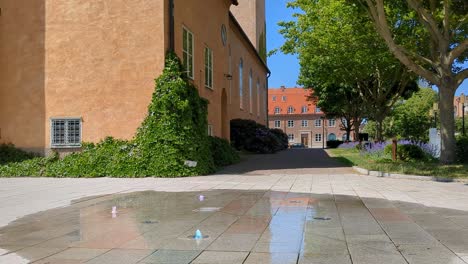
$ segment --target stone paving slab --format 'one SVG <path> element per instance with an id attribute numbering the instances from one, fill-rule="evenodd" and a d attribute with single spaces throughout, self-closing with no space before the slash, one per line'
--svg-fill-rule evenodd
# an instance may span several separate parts
<path id="1" fill-rule="evenodd" d="M 93 263 L 303 263 L 435 263 L 468 263 L 468 185 L 460 183 L 445 183 L 364 176 L 353 173 L 349 168 L 337 167 L 319 155 L 313 166 L 307 166 L 307 161 L 294 161 L 300 169 L 280 165 L 281 159 L 312 159 L 314 155 L 306 151 L 289 156 L 285 154 L 268 156 L 265 161 L 255 157 L 254 162 L 261 164 L 257 169 L 251 164 L 239 172 L 239 168 L 229 168 L 221 174 L 208 176 L 174 179 L 147 178 L 143 179 L 64 179 L 34 178 L 0 179 L 0 263 L 78 263 L 86 261 Z M 196 243 L 188 237 L 200 228 L 207 237 Z M 113 219 L 110 208 L 118 203 L 118 215 Z M 279 163 L 271 169 L 266 169 L 269 162 Z M 199 201 L 199 195 L 205 195 L 204 201 Z"/>

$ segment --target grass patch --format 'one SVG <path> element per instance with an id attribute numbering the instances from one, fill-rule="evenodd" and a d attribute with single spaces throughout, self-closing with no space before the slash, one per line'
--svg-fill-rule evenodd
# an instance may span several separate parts
<path id="1" fill-rule="evenodd" d="M 363 155 L 357 149 L 329 149 L 328 152 L 331 157 L 336 160 L 350 166 L 357 166 L 369 170 L 412 175 L 445 177 L 458 178 L 468 178 L 468 165 L 459 164 L 449 165 L 442 165 L 437 162 L 410 161 L 406 162 L 399 161 L 395 162 L 387 159 L 376 159 Z"/>

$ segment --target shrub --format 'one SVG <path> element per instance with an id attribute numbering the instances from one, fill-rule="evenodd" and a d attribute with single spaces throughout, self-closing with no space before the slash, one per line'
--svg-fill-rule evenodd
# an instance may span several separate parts
<path id="1" fill-rule="evenodd" d="M 426 159 L 426 155 L 422 149 L 419 146 L 415 145 L 401 145 L 399 144 L 397 148 L 397 154 L 399 159 L 403 161 L 416 160 L 422 160 Z"/>
<path id="2" fill-rule="evenodd" d="M 257 129 L 267 128 L 259 124 L 252 120 L 236 119 L 230 120 L 231 136 L 231 141 L 234 147 L 238 150 L 245 150 L 246 142 L 250 139 L 255 138 Z"/>
<path id="3" fill-rule="evenodd" d="M 107 138 L 97 144 L 85 143 L 81 152 L 68 155 L 63 160 L 59 160 L 57 155 L 47 158 L 39 158 L 20 163 L 14 163 L 4 166 L 0 166 L 0 176 L 24 176 L 93 177 L 105 176 L 122 177 L 158 176 L 165 177 L 202 175 L 211 173 L 215 171 L 215 166 L 210 148 L 210 143 L 207 133 L 207 101 L 199 96 L 198 91 L 188 80 L 183 72 L 182 65 L 175 54 L 170 53 L 167 55 L 165 68 L 161 76 L 156 79 L 156 88 L 151 101 L 146 119 L 138 130 L 135 139 L 130 141 Z M 195 161 L 197 166 L 189 166 L 185 161 Z M 15 153 L 15 158 L 23 156 Z"/>
<path id="4" fill-rule="evenodd" d="M 327 148 L 338 148 L 342 143 L 343 145 L 343 142 L 338 140 L 331 140 L 327 141 Z"/>
<path id="5" fill-rule="evenodd" d="M 21 150 L 16 148 L 13 144 L 0 144 L 0 165 L 1 165 L 13 162 L 19 162 L 30 159 L 31 159 L 37 156 L 36 155 Z"/>
<path id="6" fill-rule="evenodd" d="M 216 167 L 221 167 L 230 165 L 238 162 L 240 159 L 239 155 L 226 139 L 224 139 L 216 137 L 209 137 L 210 139 L 210 147 L 213 159 Z"/>
<path id="7" fill-rule="evenodd" d="M 287 136 L 281 131 L 268 129 L 266 126 L 259 124 L 252 120 L 235 119 L 231 121 L 231 141 L 234 147 L 239 150 L 245 150 L 251 152 L 264 154 L 276 152 L 287 148 Z"/>
<path id="8" fill-rule="evenodd" d="M 457 157 L 457 161 L 461 163 L 465 163 L 468 164 L 468 136 L 462 136 L 458 138 L 457 139 L 457 147 L 456 151 Z"/>
<path id="9" fill-rule="evenodd" d="M 280 141 L 281 145 L 279 147 L 281 148 L 278 150 L 283 150 L 288 148 L 289 144 L 289 139 L 286 133 L 282 132 L 284 131 L 280 129 L 270 129 L 270 132 L 277 137 Z"/>
<path id="10" fill-rule="evenodd" d="M 184 74 L 181 63 L 175 54 L 170 53 L 167 58 L 165 68 L 162 75 L 156 81 L 156 88 L 149 108 L 147 117 L 138 131 L 135 141 L 138 145 L 139 154 L 144 162 L 144 167 L 147 175 L 154 176 L 180 176 L 203 175 L 215 172 L 215 166 L 212 158 L 207 131 L 207 101 L 199 96 L 198 91 L 187 79 Z M 185 161 L 197 161 L 197 167 L 186 166 Z"/>

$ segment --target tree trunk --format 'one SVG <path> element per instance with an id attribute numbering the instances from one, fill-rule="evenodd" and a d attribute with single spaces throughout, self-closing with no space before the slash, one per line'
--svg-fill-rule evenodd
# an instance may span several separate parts
<path id="1" fill-rule="evenodd" d="M 441 150 L 440 163 L 447 164 L 454 163 L 456 159 L 456 150 L 455 129 L 454 108 L 453 103 L 454 101 L 455 91 L 454 87 L 456 87 L 455 82 L 452 78 L 447 77 L 442 80 L 442 87 L 439 87 L 439 95 L 440 120 L 441 134 Z"/>
<path id="2" fill-rule="evenodd" d="M 346 141 L 350 142 L 348 141 L 350 141 L 350 137 L 351 131 L 351 129 L 352 131 L 351 126 L 347 126 L 345 129 L 346 133 Z"/>
<path id="3" fill-rule="evenodd" d="M 359 140 L 359 136 L 360 128 L 361 120 L 357 119 L 355 119 L 354 123 L 353 123 L 355 141 L 358 141 Z"/>
<path id="4" fill-rule="evenodd" d="M 383 120 L 376 120 L 376 141 L 381 142 L 383 141 Z"/>

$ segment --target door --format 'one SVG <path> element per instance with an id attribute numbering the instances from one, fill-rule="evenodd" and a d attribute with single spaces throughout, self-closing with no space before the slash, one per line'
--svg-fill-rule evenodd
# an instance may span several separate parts
<path id="1" fill-rule="evenodd" d="M 309 135 L 307 134 L 301 134 L 301 143 L 306 147 L 310 146 L 309 145 Z"/>

